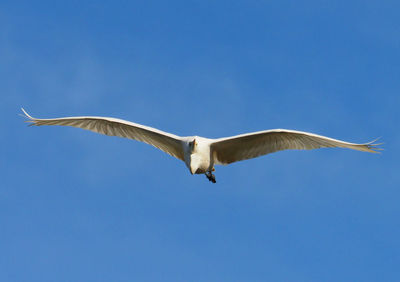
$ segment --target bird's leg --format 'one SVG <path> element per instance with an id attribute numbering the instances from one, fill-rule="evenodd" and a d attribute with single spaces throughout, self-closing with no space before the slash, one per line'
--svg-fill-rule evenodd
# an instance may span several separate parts
<path id="1" fill-rule="evenodd" d="M 211 183 L 216 183 L 215 175 L 214 174 L 213 175 L 211 171 L 207 171 L 205 174 L 209 181 L 213 182 Z"/>

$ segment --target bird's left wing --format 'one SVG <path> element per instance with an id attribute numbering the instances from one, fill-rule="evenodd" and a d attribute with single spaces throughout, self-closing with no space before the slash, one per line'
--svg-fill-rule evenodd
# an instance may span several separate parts
<path id="1" fill-rule="evenodd" d="M 336 147 L 347 148 L 362 151 L 376 153 L 376 150 L 380 150 L 376 146 L 381 144 L 374 144 L 374 141 L 363 144 L 350 143 L 327 137 L 310 133 L 300 131 L 280 129 L 276 129 L 239 135 L 231 137 L 217 139 L 211 144 L 211 148 L 216 164 L 228 164 L 234 162 L 253 158 L 282 150 L 293 149 L 313 149 L 325 147 Z"/>
<path id="2" fill-rule="evenodd" d="M 131 139 L 143 142 L 153 146 L 181 160 L 184 160 L 184 155 L 182 141 L 181 137 L 150 127 L 115 118 L 90 116 L 57 118 L 51 119 L 39 119 L 31 117 L 23 108 L 22 111 L 29 120 L 27 121 L 37 126 L 46 125 L 53 125 L 70 126 L 84 129 L 110 136 L 117 136 Z"/>

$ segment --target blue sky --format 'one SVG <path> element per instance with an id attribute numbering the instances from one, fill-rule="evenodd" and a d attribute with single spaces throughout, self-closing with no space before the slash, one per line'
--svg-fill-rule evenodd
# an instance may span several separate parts
<path id="1" fill-rule="evenodd" d="M 400 39 L 399 1 L 1 1 L 0 6 L 0 122 L 0 176 L 0 281 L 400 281 L 399 173 Z M 378 155 L 339 149 L 325 149 L 310 151 L 286 151 L 216 169 L 217 184 L 213 185 L 203 176 L 192 176 L 183 163 L 145 144 L 121 138 L 112 138 L 73 128 L 49 127 L 27 128 L 19 114 L 21 105 L 35 117 L 55 117 L 79 115 L 101 115 L 121 118 L 184 136 L 222 137 L 264 129 L 284 128 L 308 131 L 352 142 L 366 142 L 382 135 L 385 151 Z"/>

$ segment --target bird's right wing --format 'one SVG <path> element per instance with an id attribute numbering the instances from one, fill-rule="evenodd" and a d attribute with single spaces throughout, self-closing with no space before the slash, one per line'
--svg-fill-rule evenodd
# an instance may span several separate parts
<path id="1" fill-rule="evenodd" d="M 381 144 L 374 144 L 375 141 L 363 144 L 350 143 L 327 137 L 311 133 L 292 130 L 278 129 L 272 130 L 262 131 L 239 135 L 231 137 L 217 139 L 210 145 L 217 164 L 228 164 L 234 162 L 253 158 L 282 150 L 293 149 L 313 149 L 327 147 L 336 147 L 347 148 L 362 151 L 376 153 L 376 150 L 380 150 L 376 146 Z"/>
<path id="2" fill-rule="evenodd" d="M 69 117 L 49 119 L 39 119 L 31 117 L 23 108 L 22 111 L 29 120 L 26 122 L 31 122 L 31 125 L 39 126 L 44 125 L 53 125 L 70 126 L 84 129 L 110 136 L 116 136 L 123 137 L 143 142 L 153 146 L 181 160 L 184 160 L 184 156 L 182 138 L 173 134 L 167 133 L 157 129 L 142 125 L 119 119 L 106 117 L 85 116 L 81 117 Z"/>

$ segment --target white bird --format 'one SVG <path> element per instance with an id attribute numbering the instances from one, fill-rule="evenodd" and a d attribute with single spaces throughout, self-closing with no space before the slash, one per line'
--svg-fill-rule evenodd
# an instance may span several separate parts
<path id="1" fill-rule="evenodd" d="M 115 118 L 90 116 L 56 118 L 52 119 L 38 119 L 31 116 L 22 108 L 21 108 L 31 125 L 39 126 L 44 125 L 56 125 L 76 127 L 111 136 L 116 136 L 123 137 L 143 142 L 153 146 L 184 162 L 192 174 L 205 174 L 211 182 L 216 183 L 214 172 L 214 165 L 226 165 L 237 161 L 246 160 L 282 150 L 293 149 L 314 149 L 326 147 L 339 147 L 374 153 L 381 149 L 376 146 L 381 144 L 373 143 L 377 140 L 362 144 L 351 143 L 311 133 L 293 130 L 277 129 L 261 131 L 238 135 L 224 138 L 212 139 L 195 136 L 182 137 L 172 134 L 150 127 Z"/>

